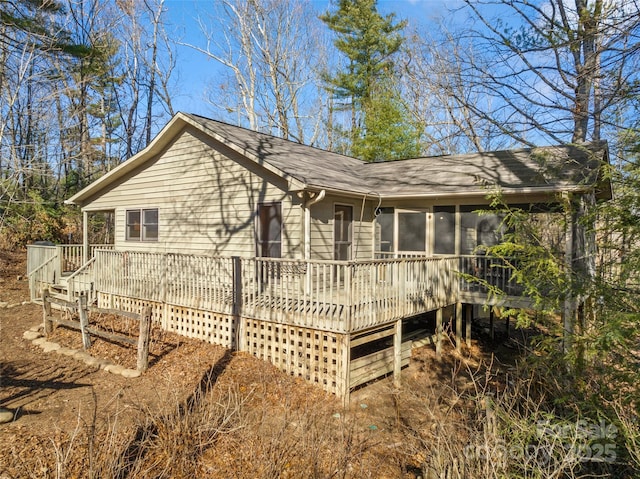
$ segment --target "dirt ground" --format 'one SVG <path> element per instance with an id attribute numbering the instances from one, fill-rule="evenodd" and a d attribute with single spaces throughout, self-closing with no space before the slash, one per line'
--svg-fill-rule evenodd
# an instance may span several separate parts
<path id="1" fill-rule="evenodd" d="M 166 396 L 185 397 L 191 393 L 205 374 L 209 372 L 225 354 L 225 349 L 186 338 L 164 335 L 163 342 L 151 344 L 150 369 L 139 378 L 129 379 L 87 365 L 75 359 L 57 353 L 43 353 L 41 349 L 23 338 L 23 332 L 42 323 L 42 307 L 36 304 L 20 304 L 29 299 L 28 283 L 25 279 L 24 255 L 13 255 L 0 252 L 0 301 L 18 305 L 0 310 L 0 407 L 12 410 L 15 415 L 15 421 L 0 426 L 0 454 L 7 444 L 18 444 L 23 435 L 37 433 L 44 436 L 75 427 L 79 416 L 94 410 L 106 416 L 118 412 L 126 421 L 126 410 L 137 411 L 142 407 L 153 408 L 155 404 L 163 403 Z M 91 354 L 108 359 L 128 367 L 135 366 L 135 350 L 98 340 L 92 345 Z M 80 334 L 58 327 L 51 340 L 70 347 L 81 347 Z"/>
<path id="2" fill-rule="evenodd" d="M 47 353 L 23 338 L 23 333 L 43 320 L 41 306 L 28 303 L 28 284 L 25 278 L 25 253 L 0 253 L 0 301 L 9 303 L 12 307 L 0 309 L 0 406 L 14 412 L 14 421 L 0 425 L 0 478 L 21 477 L 15 458 L 28 458 L 33 445 L 45 443 L 61 435 L 73 436 L 74 431 L 92 424 L 118 421 L 123 427 L 139 425 L 143 416 L 156 415 L 183 403 L 207 385 L 224 380 L 226 384 L 235 384 L 239 391 L 258 388 L 274 404 L 302 403 L 320 405 L 329 417 L 337 417 L 345 412 L 340 400 L 301 380 L 287 376 L 266 363 L 242 353 L 232 353 L 221 347 L 157 331 L 151 346 L 150 367 L 141 377 L 129 379 L 89 366 L 75 359 L 53 352 Z M 397 414 L 392 401 L 393 389 L 389 378 L 354 392 L 349 410 L 358 414 L 362 427 L 381 435 L 379 442 L 393 444 L 403 440 L 390 432 Z M 403 371 L 403 380 L 429 384 L 451 381 L 461 363 L 448 352 L 443 360 L 436 361 L 431 346 L 414 350 L 410 367 Z M 91 354 L 131 367 L 135 367 L 135 350 L 98 340 L 92 345 Z M 66 346 L 80 347 L 80 335 L 60 328 L 52 339 Z M 466 354 L 465 367 L 475 368 L 487 356 L 474 345 Z M 408 472 L 404 474 L 387 473 L 386 477 L 418 477 Z M 10 457 L 14 470 L 2 469 Z M 40 477 L 56 477 L 44 472 Z M 368 477 L 383 477 L 373 474 Z"/>

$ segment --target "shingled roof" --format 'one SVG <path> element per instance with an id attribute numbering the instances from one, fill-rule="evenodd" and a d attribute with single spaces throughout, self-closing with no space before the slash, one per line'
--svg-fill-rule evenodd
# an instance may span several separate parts
<path id="1" fill-rule="evenodd" d="M 430 157 L 374 163 L 369 163 L 347 156 L 275 137 L 193 114 L 177 113 L 148 147 L 69 199 L 67 203 L 81 204 L 100 192 L 105 187 L 156 154 L 188 124 L 199 129 L 208 136 L 288 180 L 292 191 L 308 189 L 315 190 L 326 189 L 346 194 L 366 195 L 374 193 L 384 198 L 426 197 L 486 194 L 488 189 L 498 188 L 506 194 L 536 192 L 587 191 L 595 189 L 599 198 L 611 198 L 611 184 L 603 179 L 601 166 L 609 161 L 606 142 L 581 146 L 558 146 Z"/>
<path id="2" fill-rule="evenodd" d="M 440 196 L 450 194 L 486 194 L 488 188 L 495 187 L 507 192 L 586 190 L 594 187 L 600 179 L 599 174 L 603 162 L 608 162 L 606 141 L 582 146 L 559 146 L 440 156 L 372 163 L 223 123 L 195 115 L 188 115 L 208 130 L 216 132 L 230 142 L 254 155 L 311 188 L 327 188 L 348 192 L 364 194 L 374 192 L 384 197 Z"/>

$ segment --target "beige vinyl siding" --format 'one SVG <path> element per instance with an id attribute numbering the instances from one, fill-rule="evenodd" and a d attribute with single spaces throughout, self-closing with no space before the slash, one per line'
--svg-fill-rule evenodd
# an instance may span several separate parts
<path id="1" fill-rule="evenodd" d="M 352 239 L 351 259 L 371 259 L 373 254 L 372 250 L 373 240 L 373 214 L 378 199 L 366 201 L 361 221 L 361 215 L 362 199 L 345 198 L 334 195 L 327 195 L 323 200 L 311 207 L 311 226 L 310 230 L 311 252 L 311 259 L 334 260 L 334 208 L 336 204 L 353 206 Z"/>
<path id="2" fill-rule="evenodd" d="M 282 251 L 283 257 L 300 255 L 300 236 L 301 210 L 297 198 L 286 193 L 286 182 L 252 162 L 228 150 L 194 130 L 185 130 L 161 154 L 147 162 L 100 196 L 89 202 L 87 210 L 115 209 L 115 241 L 117 249 L 145 251 L 179 251 L 223 255 L 254 256 L 256 252 L 255 235 L 255 220 L 258 203 L 280 201 L 282 205 L 283 226 Z M 125 241 L 126 210 L 134 208 L 159 208 L 159 238 L 157 242 Z"/>

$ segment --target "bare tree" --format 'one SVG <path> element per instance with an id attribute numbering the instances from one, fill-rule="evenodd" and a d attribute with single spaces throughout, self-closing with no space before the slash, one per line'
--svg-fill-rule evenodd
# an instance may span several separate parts
<path id="1" fill-rule="evenodd" d="M 603 127 L 615 127 L 619 107 L 637 83 L 640 17 L 636 0 L 573 0 L 553 0 L 546 2 L 532 2 L 525 0 L 464 0 L 476 23 L 456 36 L 463 45 L 474 45 L 474 50 L 465 47 L 457 57 L 466 92 L 487 95 L 491 100 L 490 109 L 485 102 L 468 101 L 459 91 L 451 90 L 452 97 L 480 121 L 488 122 L 520 143 L 533 144 L 544 138 L 557 143 L 569 141 L 578 142 L 601 139 Z"/>
<path id="2" fill-rule="evenodd" d="M 126 148 L 123 156 L 130 157 L 150 142 L 159 117 L 161 122 L 174 114 L 171 96 L 169 92 L 171 85 L 171 75 L 175 67 L 175 59 L 164 23 L 164 0 L 118 0 L 117 3 L 122 19 L 117 33 L 121 43 L 120 56 L 120 63 L 117 68 L 118 75 L 122 77 L 122 87 L 118 92 L 117 100 L 119 107 L 123 138 Z"/>
<path id="3" fill-rule="evenodd" d="M 473 151 L 488 151 L 510 146 L 514 142 L 503 134 L 508 125 L 502 124 L 498 127 L 493 123 L 478 117 L 471 108 L 481 108 L 485 111 L 491 111 L 491 95 L 480 87 L 472 88 L 467 84 L 463 67 L 462 56 L 476 58 L 471 45 L 462 45 L 452 33 L 442 30 L 440 38 L 417 33 L 409 35 L 402 65 L 402 88 L 416 123 L 422 125 L 424 130 L 422 142 L 425 147 L 424 154 L 450 154 Z"/>
<path id="4" fill-rule="evenodd" d="M 205 39 L 205 46 L 188 45 L 217 62 L 228 72 L 227 83 L 213 85 L 209 97 L 217 111 L 227 117 L 235 115 L 234 122 L 245 124 L 251 129 L 268 131 L 299 142 L 304 142 L 316 137 L 320 118 L 317 108 L 315 89 L 320 48 L 319 24 L 309 5 L 299 0 L 225 0 L 220 2 L 216 11 L 199 19 L 200 26 Z"/>

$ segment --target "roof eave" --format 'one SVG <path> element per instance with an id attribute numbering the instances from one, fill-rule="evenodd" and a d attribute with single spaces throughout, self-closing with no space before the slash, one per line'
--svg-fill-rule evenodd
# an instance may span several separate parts
<path id="1" fill-rule="evenodd" d="M 545 187 L 507 188 L 487 189 L 469 189 L 461 191 L 451 192 L 446 192 L 438 191 L 425 193 L 413 194 L 382 193 L 381 197 L 386 200 L 426 199 L 441 199 L 446 198 L 457 199 L 467 197 L 486 197 L 493 193 L 499 193 L 505 196 L 530 195 L 553 195 L 565 192 L 571 192 L 573 193 L 589 191 L 589 189 L 579 185 L 561 185 L 563 186 Z"/>

